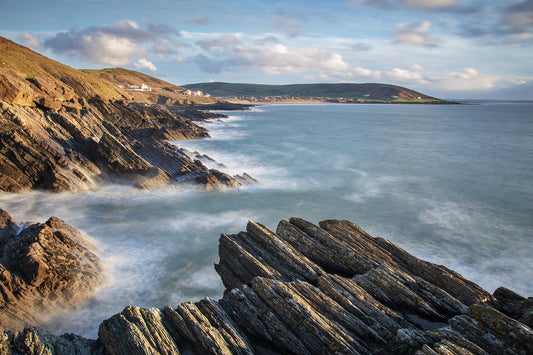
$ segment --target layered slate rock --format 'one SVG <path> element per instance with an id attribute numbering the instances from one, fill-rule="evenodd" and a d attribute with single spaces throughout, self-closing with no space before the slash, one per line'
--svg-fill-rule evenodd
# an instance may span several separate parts
<path id="1" fill-rule="evenodd" d="M 194 353 L 199 354 L 380 354 L 414 353 L 425 354 L 533 354 L 533 332 L 531 328 L 532 301 L 504 288 L 498 289 L 493 295 L 448 268 L 418 259 L 385 239 L 372 237 L 351 222 L 335 220 L 322 221 L 318 226 L 301 219 L 292 218 L 288 221 L 281 221 L 275 233 L 259 223 L 249 222 L 245 231 L 232 235 L 222 235 L 219 242 L 220 261 L 215 267 L 226 287 L 224 295 L 218 302 L 208 299 L 180 304 L 177 308 L 147 309 L 130 306 L 101 324 L 99 331 L 99 351 L 110 354 Z"/>
<path id="2" fill-rule="evenodd" d="M 204 111 L 216 106 L 201 106 L 201 111 L 192 106 L 170 106 L 155 104 L 156 98 L 121 89 L 109 80 L 74 69 L 45 57 L 0 36 L 0 191 L 23 192 L 33 189 L 53 191 L 83 191 L 96 189 L 103 183 L 129 183 L 141 188 L 151 188 L 182 182 L 200 183 L 210 188 L 240 185 L 243 181 L 216 170 L 209 169 L 199 161 L 195 161 L 166 141 L 204 138 L 209 136 L 208 131 L 195 122 L 204 119 L 224 116 Z M 126 75 L 136 76 L 133 71 Z"/>
<path id="3" fill-rule="evenodd" d="M 45 317 L 61 308 L 72 307 L 90 296 L 103 280 L 102 265 L 99 258 L 91 250 L 95 249 L 79 231 L 56 217 L 52 217 L 44 223 L 30 223 L 20 224 L 5 211 L 0 208 L 0 328 L 12 330 L 21 330 L 26 326 L 38 324 Z"/>

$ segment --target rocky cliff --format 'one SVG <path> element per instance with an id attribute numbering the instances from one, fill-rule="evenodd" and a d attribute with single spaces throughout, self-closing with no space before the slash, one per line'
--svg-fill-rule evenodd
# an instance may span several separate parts
<path id="1" fill-rule="evenodd" d="M 165 140 L 194 139 L 208 137 L 208 132 L 194 122 L 214 116 L 204 111 L 196 110 L 189 106 L 161 105 L 153 103 L 160 101 L 156 92 L 143 93 L 127 91 L 106 78 L 74 69 L 44 57 L 26 48 L 0 37 L 0 191 L 23 192 L 33 188 L 55 191 L 79 191 L 96 189 L 101 183 L 128 181 L 143 189 L 170 184 L 178 181 L 195 182 L 210 186 L 239 186 L 238 180 L 221 172 L 210 170 L 200 162 L 191 159 L 179 149 Z M 115 76 L 121 73 L 133 77 L 130 71 L 116 71 Z"/>
<path id="2" fill-rule="evenodd" d="M 0 327 L 13 330 L 21 330 L 26 326 L 39 324 L 44 318 L 58 309 L 71 307 L 89 297 L 92 293 L 103 282 L 102 266 L 100 260 L 93 252 L 96 248 L 77 230 L 56 217 L 52 217 L 44 223 L 19 223 L 5 211 L 0 208 Z"/>
<path id="3" fill-rule="evenodd" d="M 374 354 L 533 354 L 533 298 L 525 298 L 505 288 L 499 288 L 493 295 L 448 268 L 418 259 L 385 239 L 372 237 L 351 222 L 335 220 L 322 221 L 318 226 L 298 218 L 280 222 L 275 233 L 257 222 L 249 222 L 245 232 L 220 236 L 219 247 L 220 261 L 215 267 L 226 287 L 225 295 L 218 301 L 208 299 L 180 304 L 177 308 L 147 309 L 129 306 L 100 325 L 98 341 L 93 342 L 70 335 L 55 337 L 33 328 L 21 333 L 6 332 L 2 345 L 8 352 L 18 348 L 35 354 L 34 348 L 62 355 L 68 342 L 77 353 L 112 354 Z"/>

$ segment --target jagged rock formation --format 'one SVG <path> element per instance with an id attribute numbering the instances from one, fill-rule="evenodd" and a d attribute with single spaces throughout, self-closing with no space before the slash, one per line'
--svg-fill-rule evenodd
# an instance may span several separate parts
<path id="1" fill-rule="evenodd" d="M 194 121 L 215 116 L 186 106 L 168 106 L 152 104 L 154 94 L 150 93 L 144 103 L 142 93 L 131 93 L 121 89 L 108 80 L 65 66 L 0 37 L 0 190 L 12 192 L 23 192 L 33 188 L 55 191 L 79 191 L 96 189 L 99 184 L 106 181 L 130 181 L 140 188 L 151 188 L 181 181 L 197 182 L 209 186 L 236 186 L 240 184 L 238 180 L 221 172 L 210 170 L 198 161 L 194 161 L 165 140 L 194 139 L 208 137 L 207 130 L 197 125 Z"/>
<path id="2" fill-rule="evenodd" d="M 95 342 L 71 335 L 55 336 L 31 327 L 20 333 L 4 332 L 0 346 L 6 353 L 99 354 L 353 354 L 527 354 L 533 353 L 533 298 L 525 298 L 501 287 L 492 295 L 477 285 L 443 266 L 420 260 L 387 240 L 370 236 L 350 221 L 324 220 L 318 226 L 298 218 L 279 222 L 276 234 L 257 222 L 249 222 L 246 231 L 233 235 L 222 235 L 219 242 L 220 261 L 215 267 L 226 287 L 225 295 L 218 302 L 208 299 L 180 304 L 177 308 L 147 309 L 129 306 L 100 325 L 99 337 Z"/>
<path id="3" fill-rule="evenodd" d="M 522 297 L 502 287 L 492 295 L 477 285 L 445 267 L 420 260 L 385 239 L 372 237 L 351 222 L 334 220 L 323 221 L 317 226 L 301 219 L 291 218 L 289 222 L 281 221 L 275 233 L 258 223 L 249 222 L 246 232 L 221 236 L 219 247 L 220 261 L 215 267 L 227 289 L 219 302 L 207 299 L 194 303 L 183 303 L 176 308 L 146 309 L 131 306 L 101 324 L 99 334 L 100 351 L 110 354 L 192 353 L 203 354 L 387 354 L 406 353 L 429 354 L 527 354 L 533 352 L 533 333 L 532 329 L 533 299 Z"/>
<path id="4" fill-rule="evenodd" d="M 60 308 L 71 307 L 89 297 L 103 280 L 101 260 L 90 250 L 94 248 L 79 231 L 56 217 L 51 217 L 46 223 L 28 223 L 21 225 L 6 212 L 0 208 L 0 327 L 13 330 L 21 330 L 26 326 L 38 324 L 44 317 Z"/>

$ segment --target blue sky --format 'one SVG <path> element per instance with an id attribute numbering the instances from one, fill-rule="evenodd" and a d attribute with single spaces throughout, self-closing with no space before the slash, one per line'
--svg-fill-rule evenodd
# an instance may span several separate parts
<path id="1" fill-rule="evenodd" d="M 533 0 L 326 0 L 268 1 L 154 0 L 148 1 L 124 0 L 71 0 L 49 1 L 1 0 L 0 35 L 27 46 L 44 55 L 76 68 L 105 68 L 118 66 L 141 71 L 179 85 L 209 81 L 217 81 L 280 84 L 326 82 L 379 82 L 405 86 L 440 98 L 533 99 Z"/>

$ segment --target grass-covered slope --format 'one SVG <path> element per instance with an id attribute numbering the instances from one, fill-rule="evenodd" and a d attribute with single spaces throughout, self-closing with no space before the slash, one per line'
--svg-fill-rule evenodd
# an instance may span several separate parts
<path id="1" fill-rule="evenodd" d="M 184 85 L 186 89 L 199 90 L 217 97 L 268 97 L 287 96 L 305 98 L 314 98 L 323 99 L 327 98 L 338 99 L 359 100 L 404 101 L 414 101 L 437 102 L 443 101 L 403 87 L 393 85 L 373 83 L 355 84 L 357 83 L 330 83 L 308 84 L 274 85 L 234 83 L 216 82 L 203 83 Z"/>

